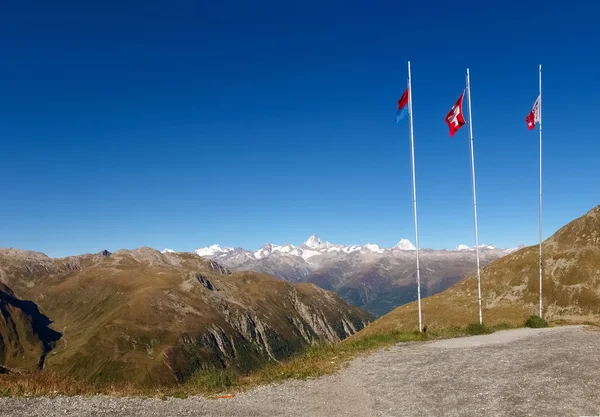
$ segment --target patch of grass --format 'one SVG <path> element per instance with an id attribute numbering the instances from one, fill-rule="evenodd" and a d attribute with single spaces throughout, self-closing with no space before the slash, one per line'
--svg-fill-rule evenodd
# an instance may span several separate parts
<path id="1" fill-rule="evenodd" d="M 196 374 L 187 384 L 189 389 L 212 393 L 215 392 L 222 392 L 233 387 L 238 385 L 238 381 L 239 375 L 233 371 L 220 369 Z"/>
<path id="2" fill-rule="evenodd" d="M 489 334 L 494 332 L 494 329 L 486 327 L 485 325 L 477 323 L 472 323 L 467 326 L 466 331 L 468 335 L 480 335 Z"/>
<path id="3" fill-rule="evenodd" d="M 515 326 L 510 323 L 506 322 L 504 322 L 490 326 L 490 329 L 494 331 L 494 332 L 497 331 L 507 330 L 516 328 L 516 326 Z"/>
<path id="4" fill-rule="evenodd" d="M 541 317 L 537 315 L 531 315 L 527 320 L 524 325 L 531 328 L 543 328 L 548 327 L 548 324 L 546 320 Z"/>

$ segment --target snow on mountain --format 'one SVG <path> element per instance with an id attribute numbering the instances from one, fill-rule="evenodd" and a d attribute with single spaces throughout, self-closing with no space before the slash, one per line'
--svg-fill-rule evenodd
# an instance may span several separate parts
<path id="1" fill-rule="evenodd" d="M 233 248 L 226 247 L 222 249 L 219 245 L 215 244 L 208 247 L 196 249 L 194 252 L 198 255 L 201 256 L 213 256 L 220 253 L 224 253 L 233 251 Z"/>
<path id="2" fill-rule="evenodd" d="M 358 251 L 362 248 L 361 247 L 357 245 L 352 245 L 354 246 L 343 246 L 341 247 L 341 251 L 347 254 L 357 251 Z"/>
<path id="3" fill-rule="evenodd" d="M 525 245 L 521 244 L 514 248 L 510 248 L 503 250 L 503 253 L 506 254 L 510 254 L 519 250 L 525 247 Z"/>
<path id="4" fill-rule="evenodd" d="M 262 259 L 267 257 L 273 253 L 273 252 L 279 248 L 277 245 L 273 245 L 268 243 L 264 245 L 261 248 L 255 252 L 254 253 L 255 258 L 258 259 Z"/>
<path id="5" fill-rule="evenodd" d="M 373 252 L 378 253 L 384 253 L 384 250 L 377 245 L 375 244 L 367 244 L 363 246 L 363 249 Z"/>
<path id="6" fill-rule="evenodd" d="M 393 247 L 400 250 L 416 250 L 416 247 L 407 239 L 402 239 Z"/>
<path id="7" fill-rule="evenodd" d="M 313 234 L 309 237 L 307 241 L 304 242 L 304 245 L 312 249 L 320 249 L 323 245 L 321 239 L 317 236 Z"/>
<path id="8" fill-rule="evenodd" d="M 470 247 L 466 245 L 462 244 L 461 244 L 456 247 L 455 251 L 475 251 L 475 245 L 474 247 Z M 478 249 L 483 249 L 496 250 L 497 248 L 496 246 L 492 245 L 480 244 Z"/>
<path id="9" fill-rule="evenodd" d="M 290 244 L 286 244 L 278 248 L 279 251 L 283 253 L 290 253 L 296 248 L 292 245 Z"/>
<path id="10" fill-rule="evenodd" d="M 308 259 L 318 255 L 321 255 L 322 253 L 323 252 L 308 250 L 303 250 L 301 256 L 303 259 L 308 260 Z"/>
<path id="11" fill-rule="evenodd" d="M 479 245 L 479 248 L 482 249 L 496 249 L 496 246 L 492 245 L 488 245 L 483 244 Z"/>
<path id="12" fill-rule="evenodd" d="M 175 253 L 175 251 L 171 249 L 167 248 L 164 249 L 160 252 L 163 253 Z"/>

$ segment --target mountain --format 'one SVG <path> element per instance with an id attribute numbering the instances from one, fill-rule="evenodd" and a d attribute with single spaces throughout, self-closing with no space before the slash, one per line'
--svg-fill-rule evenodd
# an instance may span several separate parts
<path id="1" fill-rule="evenodd" d="M 543 295 L 544 317 L 549 320 L 562 320 L 568 322 L 600 322 L 600 205 L 563 227 L 543 243 Z M 488 265 L 481 273 L 483 316 L 485 324 L 492 325 L 504 322 L 521 325 L 528 316 L 539 312 L 539 249 L 537 245 L 521 249 Z M 472 275 L 466 279 L 438 294 L 423 300 L 422 308 L 424 324 L 430 327 L 461 326 L 478 321 L 477 284 L 476 277 Z M 415 329 L 417 325 L 417 306 L 412 303 L 400 307 L 373 323 L 363 334 L 402 329 Z"/>
<path id="2" fill-rule="evenodd" d="M 253 272 L 232 273 L 218 263 L 190 253 L 164 253 L 148 248 L 142 248 L 57 259 L 52 259 L 43 254 L 12 249 L 0 249 L 0 277 L 21 297 L 29 299 L 45 314 L 53 320 L 51 327 L 63 335 L 47 357 L 44 367 L 95 382 L 112 381 L 129 381 L 146 384 L 172 383 L 185 380 L 195 373 L 224 368 L 248 370 L 268 362 L 283 359 L 317 342 L 336 342 L 363 328 L 371 319 L 370 315 L 344 302 L 331 293 L 309 284 L 292 284 L 273 277 Z"/>
<path id="3" fill-rule="evenodd" d="M 296 246 L 289 244 L 282 245 L 266 244 L 256 251 L 228 247 L 223 249 L 218 245 L 196 249 L 195 254 L 214 260 L 235 271 L 250 270 L 273 275 L 290 282 L 311 282 L 325 289 L 334 291 L 345 300 L 376 315 L 382 315 L 401 305 L 415 300 L 417 296 L 415 264 L 415 246 L 407 239 L 402 239 L 392 248 L 382 248 L 376 244 L 354 245 L 336 245 L 322 241 L 317 235 L 312 235 L 303 244 Z M 455 251 L 426 249 L 420 251 L 421 261 L 422 295 L 432 295 L 449 287 L 477 269 L 475 249 L 461 244 Z M 511 252 L 514 249 L 502 250 L 492 245 L 480 245 L 481 264 L 484 265 Z"/>

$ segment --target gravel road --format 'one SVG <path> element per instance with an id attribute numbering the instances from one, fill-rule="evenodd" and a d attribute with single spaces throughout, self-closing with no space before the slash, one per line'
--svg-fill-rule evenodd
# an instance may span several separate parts
<path id="1" fill-rule="evenodd" d="M 231 399 L 208 400 L 200 397 L 162 400 L 141 398 L 71 397 L 20 399 L 0 399 L 0 415 L 4 417 L 127 416 L 167 417 L 172 416 L 250 417 L 283 416 L 321 417 L 336 416 L 560 416 L 600 416 L 600 330 L 579 326 L 545 329 L 523 329 L 503 331 L 488 335 L 421 343 L 403 344 L 356 360 L 338 374 L 312 381 L 290 381 L 277 385 L 266 386 L 238 395 Z"/>

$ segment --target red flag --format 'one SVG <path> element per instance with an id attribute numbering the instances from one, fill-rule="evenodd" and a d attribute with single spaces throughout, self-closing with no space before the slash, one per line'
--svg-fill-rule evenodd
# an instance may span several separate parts
<path id="1" fill-rule="evenodd" d="M 396 112 L 396 123 L 397 123 L 406 116 L 407 112 L 407 108 L 406 106 L 408 102 L 408 96 L 409 92 L 408 87 L 403 94 L 398 102 L 398 108 Z"/>
<path id="2" fill-rule="evenodd" d="M 408 87 L 403 94 L 398 102 L 398 110 L 402 110 L 406 105 L 408 101 Z"/>
<path id="3" fill-rule="evenodd" d="M 449 127 L 450 131 L 450 138 L 466 123 L 462 114 L 462 103 L 464 95 L 464 92 L 463 92 L 456 103 L 452 108 L 446 117 L 445 120 Z"/>
<path id="4" fill-rule="evenodd" d="M 538 96 L 531 111 L 526 117 L 526 123 L 529 130 L 533 130 L 535 126 L 535 124 L 539 123 L 540 119 L 539 110 L 539 105 L 540 97 Z"/>
<path id="5" fill-rule="evenodd" d="M 535 117 L 534 110 L 530 110 L 532 111 L 526 116 L 526 122 L 528 129 L 529 130 L 533 130 L 535 126 Z"/>

